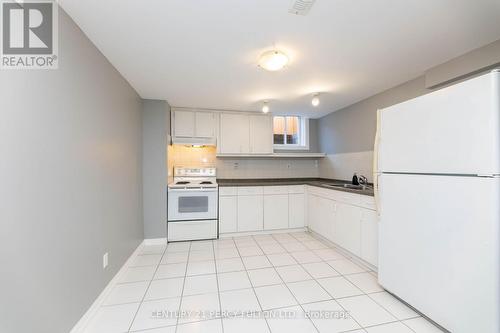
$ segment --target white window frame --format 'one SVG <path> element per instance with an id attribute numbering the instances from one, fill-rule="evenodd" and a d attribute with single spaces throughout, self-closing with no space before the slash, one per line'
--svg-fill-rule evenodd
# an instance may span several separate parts
<path id="1" fill-rule="evenodd" d="M 274 144 L 274 124 L 273 127 L 273 148 L 276 150 L 309 150 L 309 118 L 299 116 L 289 115 L 277 115 L 273 117 L 273 125 L 274 123 L 274 117 L 285 117 L 290 116 L 299 117 L 299 144 Z M 286 135 L 286 121 L 285 123 L 285 137 Z"/>

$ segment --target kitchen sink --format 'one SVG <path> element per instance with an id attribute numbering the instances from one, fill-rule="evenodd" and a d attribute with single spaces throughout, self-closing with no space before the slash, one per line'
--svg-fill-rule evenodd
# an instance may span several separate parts
<path id="1" fill-rule="evenodd" d="M 321 185 L 323 185 L 329 187 L 344 188 L 358 190 L 363 190 L 367 189 L 367 187 L 366 185 L 362 185 L 344 184 L 333 184 L 325 183 Z"/>

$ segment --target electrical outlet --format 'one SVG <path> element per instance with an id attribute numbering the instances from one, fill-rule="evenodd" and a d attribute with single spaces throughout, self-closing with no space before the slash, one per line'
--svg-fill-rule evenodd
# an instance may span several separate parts
<path id="1" fill-rule="evenodd" d="M 103 266 L 103 270 L 104 269 L 108 266 L 108 252 L 106 252 L 103 256 L 102 262 Z"/>
<path id="2" fill-rule="evenodd" d="M 239 167 L 239 163 L 238 162 L 234 162 L 233 167 L 233 169 L 238 169 Z"/>
<path id="3" fill-rule="evenodd" d="M 318 160 L 315 160 L 315 167 L 318 168 L 319 164 Z"/>

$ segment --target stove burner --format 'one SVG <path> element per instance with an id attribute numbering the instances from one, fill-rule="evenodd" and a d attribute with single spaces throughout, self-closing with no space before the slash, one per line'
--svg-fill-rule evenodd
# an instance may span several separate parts
<path id="1" fill-rule="evenodd" d="M 191 182 L 187 181 L 179 181 L 175 183 L 179 185 L 189 184 Z"/>
<path id="2" fill-rule="evenodd" d="M 200 184 L 212 184 L 212 182 L 210 181 L 204 181 L 200 182 Z"/>

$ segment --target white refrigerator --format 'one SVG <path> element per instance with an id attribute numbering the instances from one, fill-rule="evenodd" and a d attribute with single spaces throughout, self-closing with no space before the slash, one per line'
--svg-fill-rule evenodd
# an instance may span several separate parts
<path id="1" fill-rule="evenodd" d="M 379 111 L 377 136 L 375 146 L 374 179 L 376 186 L 376 199 L 380 216 L 379 231 L 379 282 L 385 289 L 399 297 L 444 328 L 454 333 L 500 333 L 500 71 L 496 70 L 489 73 Z"/>

